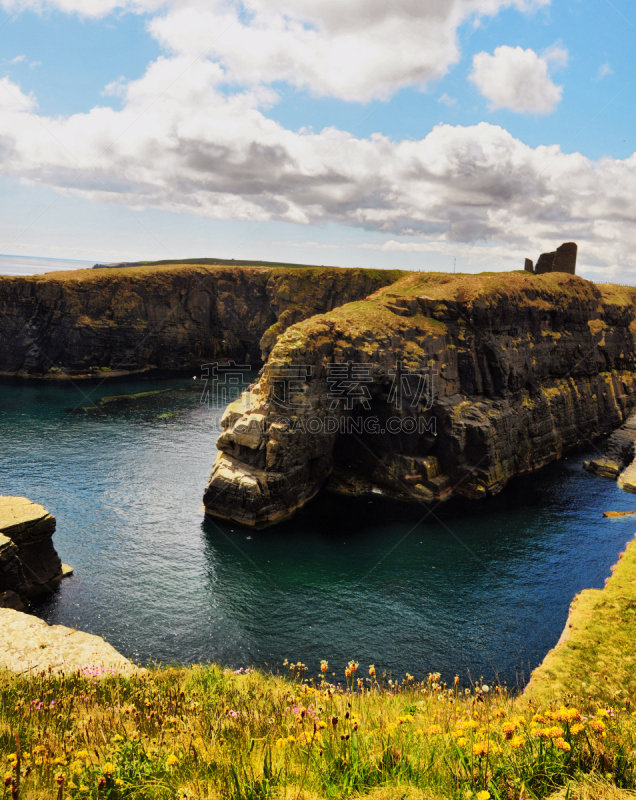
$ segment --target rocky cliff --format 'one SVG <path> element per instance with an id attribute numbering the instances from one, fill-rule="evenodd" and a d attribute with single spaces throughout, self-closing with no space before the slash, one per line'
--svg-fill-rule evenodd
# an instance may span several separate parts
<path id="1" fill-rule="evenodd" d="M 47 585 L 52 581 L 61 579 L 64 574 L 63 565 L 53 545 L 52 538 L 56 525 L 56 519 L 41 506 L 21 497 L 0 497 L 0 607 L 4 606 L 19 607 L 24 599 L 30 594 Z"/>
<path id="2" fill-rule="evenodd" d="M 341 491 L 374 491 L 429 503 L 457 495 L 479 498 L 499 492 L 514 475 L 541 467 L 583 443 L 613 430 L 625 420 L 636 404 L 636 290 L 595 285 L 565 273 L 534 275 L 522 272 L 478 275 L 412 274 L 366 298 L 290 326 L 274 345 L 260 381 L 225 413 L 217 457 L 204 498 L 207 514 L 254 526 L 272 524 L 290 515 L 326 483 Z"/>
<path id="3" fill-rule="evenodd" d="M 266 357 L 276 338 L 288 325 L 348 302 L 362 298 L 398 279 L 403 274 L 395 271 L 327 268 L 234 267 L 199 265 L 171 265 L 49 273 L 43 276 L 0 278 L 0 373 L 55 376 L 64 374 L 85 375 L 158 368 L 198 367 L 203 361 L 222 360 L 261 362 L 261 339 Z"/>

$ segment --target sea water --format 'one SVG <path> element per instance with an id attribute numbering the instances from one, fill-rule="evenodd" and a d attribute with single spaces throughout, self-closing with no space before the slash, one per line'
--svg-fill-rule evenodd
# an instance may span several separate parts
<path id="1" fill-rule="evenodd" d="M 31 607 L 44 620 L 99 634 L 131 659 L 167 663 L 218 662 L 237 668 L 251 666 L 280 669 L 285 658 L 303 662 L 313 674 L 325 658 L 339 681 L 349 658 L 402 678 L 406 671 L 419 677 L 439 670 L 446 680 L 484 677 L 520 685 L 559 639 L 573 595 L 585 587 L 600 587 L 636 527 L 636 518 L 604 519 L 603 511 L 636 510 L 636 498 L 619 490 L 615 483 L 590 476 L 582 468 L 583 460 L 599 452 L 594 445 L 533 475 L 516 478 L 497 498 L 479 502 L 455 502 L 429 507 L 390 502 L 380 497 L 343 498 L 323 492 L 285 524 L 258 531 L 204 518 L 202 496 L 215 456 L 221 407 L 213 398 L 202 403 L 201 382 L 188 378 L 75 381 L 0 381 L 0 494 L 22 495 L 42 504 L 57 518 L 56 549 L 76 573 Z M 130 402 L 110 403 L 89 414 L 80 411 L 102 396 L 173 389 Z"/>

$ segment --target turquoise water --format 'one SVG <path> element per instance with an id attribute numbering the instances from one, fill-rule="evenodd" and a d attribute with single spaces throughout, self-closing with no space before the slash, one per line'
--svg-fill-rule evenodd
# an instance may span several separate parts
<path id="1" fill-rule="evenodd" d="M 323 493 L 287 524 L 259 532 L 204 520 L 201 498 L 214 458 L 220 407 L 200 405 L 200 385 L 189 379 L 137 380 L 98 383 L 0 382 L 0 493 L 24 495 L 45 505 L 57 518 L 56 548 L 77 573 L 32 608 L 48 622 L 75 626 L 104 637 L 130 658 L 167 662 L 219 661 L 235 667 L 251 665 L 276 667 L 286 658 L 303 661 L 315 672 L 324 657 L 339 671 L 351 657 L 402 676 L 407 671 L 419 676 L 436 669 L 449 679 L 455 674 L 521 683 L 559 638 L 573 594 L 586 587 L 600 587 L 636 526 L 636 519 L 603 520 L 602 511 L 636 509 L 636 497 L 582 471 L 583 451 L 535 475 L 514 480 L 502 495 L 489 502 L 446 504 L 422 521 L 426 509 L 373 499 L 346 500 Z M 137 403 L 110 406 L 96 414 L 70 414 L 67 410 L 96 397 L 171 387 L 182 389 Z"/>

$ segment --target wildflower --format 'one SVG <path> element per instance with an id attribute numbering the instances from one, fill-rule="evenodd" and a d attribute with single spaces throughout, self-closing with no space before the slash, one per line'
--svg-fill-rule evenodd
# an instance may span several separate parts
<path id="1" fill-rule="evenodd" d="M 550 738 L 557 738 L 561 737 L 565 734 L 564 733 L 563 729 L 557 726 L 551 728 L 547 731 Z"/>
<path id="2" fill-rule="evenodd" d="M 10 786 L 13 777 L 11 772 L 6 772 L 4 776 L 4 786 L 6 787 Z"/>
<path id="3" fill-rule="evenodd" d="M 489 792 L 487 790 L 483 790 L 478 792 L 476 796 L 478 800 L 490 800 L 491 796 Z"/>
<path id="4" fill-rule="evenodd" d="M 584 730 L 584 725 L 579 723 L 575 723 L 575 724 L 571 726 L 570 731 L 571 734 L 575 736 L 577 735 Z"/>
<path id="5" fill-rule="evenodd" d="M 413 722 L 414 720 L 413 716 L 409 714 L 406 714 L 408 715 L 398 717 L 398 722 L 401 724 L 409 722 Z"/>
<path id="6" fill-rule="evenodd" d="M 106 778 L 102 776 L 98 779 L 97 785 L 100 790 L 106 787 Z"/>
<path id="7" fill-rule="evenodd" d="M 459 747 L 463 747 L 466 745 L 467 741 L 466 737 L 461 736 L 456 739 L 456 743 Z"/>
<path id="8" fill-rule="evenodd" d="M 460 681 L 460 680 L 458 675 L 457 674 L 454 678 L 454 685 L 457 687 Z"/>
<path id="9" fill-rule="evenodd" d="M 328 661 L 325 660 L 321 660 L 321 671 L 322 673 L 326 673 L 328 670 Z"/>
<path id="10" fill-rule="evenodd" d="M 119 787 L 123 786 L 124 785 L 124 781 L 120 778 L 117 778 L 115 781 L 115 785 Z"/>
<path id="11" fill-rule="evenodd" d="M 442 731 L 442 730 L 441 726 L 435 724 L 430 726 L 427 730 L 427 734 L 431 736 L 440 735 L 441 735 Z"/>
<path id="12" fill-rule="evenodd" d="M 507 722 L 502 725 L 502 729 L 505 739 L 510 740 L 513 736 L 517 726 L 511 722 Z"/>
<path id="13" fill-rule="evenodd" d="M 517 735 L 512 738 L 510 742 L 512 748 L 517 749 L 522 748 L 525 744 L 525 740 L 523 736 Z"/>
<path id="14" fill-rule="evenodd" d="M 481 758 L 487 755 L 488 751 L 488 746 L 487 742 L 482 741 L 474 744 L 473 747 L 473 754 Z"/>
<path id="15" fill-rule="evenodd" d="M 605 725 L 602 721 L 598 720 L 592 720 L 589 724 L 592 729 L 596 734 L 601 735 L 605 734 Z"/>
<path id="16" fill-rule="evenodd" d="M 374 665 L 370 665 L 369 668 L 369 676 L 371 677 L 375 677 L 376 673 L 376 670 Z"/>
<path id="17" fill-rule="evenodd" d="M 115 766 L 112 762 L 108 762 L 104 764 L 103 770 L 104 774 L 108 777 L 112 776 L 115 771 Z"/>
<path id="18" fill-rule="evenodd" d="M 489 686 L 484 684 L 481 688 L 483 693 L 487 694 L 490 691 Z M 490 797 L 489 793 L 488 796 L 489 797 Z"/>
<path id="19" fill-rule="evenodd" d="M 560 737 L 555 740 L 555 746 L 559 749 L 565 752 L 570 752 L 571 748 L 570 744 Z"/>
<path id="20" fill-rule="evenodd" d="M 603 708 L 599 708 L 596 712 L 596 716 L 601 717 L 607 717 L 609 716 L 609 712 L 607 709 Z"/>

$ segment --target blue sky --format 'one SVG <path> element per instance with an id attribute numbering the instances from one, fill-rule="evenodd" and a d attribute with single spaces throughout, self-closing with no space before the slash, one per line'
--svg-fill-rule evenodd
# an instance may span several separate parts
<path id="1" fill-rule="evenodd" d="M 636 8 L 625 0 L 447 0 L 441 13 L 438 0 L 350 0 L 350 19 L 340 19 L 332 0 L 299 0 L 291 12 L 284 1 L 260 0 L 247 12 L 233 2 L 203 1 L 52 0 L 46 3 L 1 1 L 0 26 L 0 198 L 0 253 L 96 260 L 210 256 L 415 268 L 471 270 L 517 268 L 522 254 L 533 256 L 572 237 L 580 242 L 582 271 L 591 277 L 630 281 L 636 276 L 633 205 L 636 98 Z M 351 69 L 338 63 L 352 51 L 358 59 Z M 307 42 L 293 51 L 299 29 Z"/>

